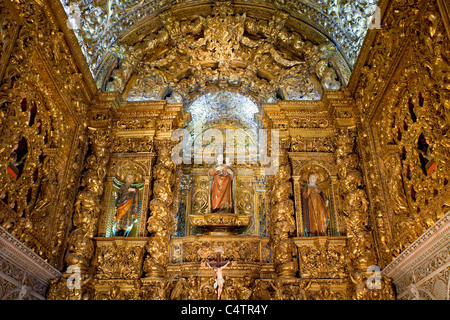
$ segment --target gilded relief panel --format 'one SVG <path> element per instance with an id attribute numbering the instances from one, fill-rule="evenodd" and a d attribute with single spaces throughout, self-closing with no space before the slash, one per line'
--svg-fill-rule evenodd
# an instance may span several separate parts
<path id="1" fill-rule="evenodd" d="M 235 186 L 235 199 L 236 213 L 244 215 L 252 215 L 252 218 L 250 224 L 246 229 L 242 231 L 242 234 L 254 234 L 258 231 L 256 226 L 258 219 L 258 212 L 255 211 L 255 192 L 253 186 L 253 182 L 254 178 L 251 176 L 243 176 L 245 175 L 236 177 Z"/>
<path id="2" fill-rule="evenodd" d="M 348 276 L 347 271 L 346 237 L 315 237 L 313 238 L 299 238 L 295 240 L 299 253 L 299 269 L 302 278 L 315 279 L 326 279 L 345 278 Z"/>
<path id="3" fill-rule="evenodd" d="M 85 130 L 80 124 L 86 102 L 85 90 L 71 56 L 67 54 L 68 47 L 61 33 L 56 28 L 52 17 L 34 2 L 1 4 L 2 38 L 0 65 L 1 82 L 0 125 L 1 129 L 0 176 L 2 209 L 0 215 L 0 223 L 44 259 L 56 266 L 60 265 L 70 217 L 86 145 Z"/>
<path id="4" fill-rule="evenodd" d="M 148 239 L 138 240 L 134 239 L 126 240 L 109 240 L 105 238 L 96 238 L 96 253 L 92 263 L 95 267 L 95 278 L 100 280 L 119 279 L 123 279 L 136 280 L 140 278 L 142 274 L 142 268 L 145 251 L 144 247 Z"/>
<path id="5" fill-rule="evenodd" d="M 263 247 L 267 245 L 268 239 L 257 237 L 247 237 L 243 238 L 238 236 L 232 236 L 227 238 L 227 240 L 221 240 L 213 236 L 206 236 L 198 238 L 192 236 L 183 238 L 173 238 L 171 242 L 171 263 L 197 263 L 209 261 L 214 261 L 216 258 L 216 248 L 223 248 L 222 261 L 233 261 L 241 263 L 251 263 L 268 262 L 267 253 Z"/>
<path id="6" fill-rule="evenodd" d="M 192 204 L 192 213 L 199 214 L 205 214 L 210 212 L 210 177 L 207 176 L 207 170 L 200 171 L 196 171 L 192 178 L 193 178 Z"/>
<path id="7" fill-rule="evenodd" d="M 375 147 L 381 159 L 378 163 L 385 196 L 388 202 L 385 230 L 379 229 L 380 243 L 388 243 L 382 249 L 386 255 L 396 256 L 439 219 L 449 208 L 448 198 L 450 190 L 448 185 L 450 168 L 448 161 L 450 157 L 448 133 L 449 125 L 448 104 L 449 98 L 448 71 L 439 61 L 448 61 L 450 47 L 445 27 L 439 15 L 437 5 L 429 3 L 421 16 L 416 17 L 417 22 L 411 25 L 411 30 L 405 31 L 409 37 L 409 44 L 403 54 L 401 62 L 392 76 L 395 80 L 379 102 L 379 106 L 370 123 L 374 138 Z"/>

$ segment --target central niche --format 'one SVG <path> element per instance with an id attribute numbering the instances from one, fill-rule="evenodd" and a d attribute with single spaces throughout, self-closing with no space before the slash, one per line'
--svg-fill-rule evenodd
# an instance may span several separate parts
<path id="1" fill-rule="evenodd" d="M 247 217 L 251 220 L 247 226 L 238 233 L 252 235 L 266 235 L 265 188 L 265 178 L 259 173 L 257 164 L 254 160 L 257 151 L 258 127 L 255 116 L 259 111 L 258 107 L 250 98 L 231 91 L 220 91 L 207 93 L 196 100 L 187 108 L 192 120 L 189 127 L 191 151 L 190 155 L 191 159 L 190 163 L 183 162 L 180 189 L 181 199 L 178 214 L 177 236 L 184 236 L 205 233 L 205 228 L 200 228 L 193 225 L 192 215 L 199 221 L 214 221 L 221 214 L 234 221 L 243 220 Z M 230 212 L 219 211 L 215 210 L 211 195 L 213 188 L 213 178 L 210 172 L 218 168 L 220 163 L 226 167 L 226 163 L 233 176 L 231 183 L 231 199 Z M 222 148 L 208 149 L 214 142 L 220 141 Z M 204 155 L 200 163 L 196 157 L 200 151 Z M 228 148 L 231 143 L 233 149 Z"/>
<path id="2" fill-rule="evenodd" d="M 259 112 L 259 108 L 250 98 L 235 92 L 227 91 L 217 91 L 208 93 L 200 97 L 191 104 L 188 108 L 192 118 L 192 121 L 189 126 L 190 131 L 200 130 L 215 127 L 228 126 L 240 128 L 244 130 L 250 130 L 256 133 L 257 125 L 254 119 L 254 115 Z"/>

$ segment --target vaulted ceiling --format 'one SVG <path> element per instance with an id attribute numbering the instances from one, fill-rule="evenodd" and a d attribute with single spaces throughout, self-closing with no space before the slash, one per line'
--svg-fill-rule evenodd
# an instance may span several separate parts
<path id="1" fill-rule="evenodd" d="M 306 0 L 302 1 L 274 0 L 209 1 L 201 0 L 184 1 L 176 0 L 61 0 L 98 87 L 106 91 L 120 91 L 126 100 L 160 100 L 191 102 L 199 95 L 218 90 L 235 91 L 252 97 L 258 102 L 269 102 L 277 99 L 296 100 L 317 100 L 324 89 L 336 89 L 346 86 L 368 28 L 377 0 Z"/>

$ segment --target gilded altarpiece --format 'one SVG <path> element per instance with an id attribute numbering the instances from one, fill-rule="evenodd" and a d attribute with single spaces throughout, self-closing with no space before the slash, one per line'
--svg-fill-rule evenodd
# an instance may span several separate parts
<path id="1" fill-rule="evenodd" d="M 177 121 L 184 121 L 179 105 L 168 105 L 163 101 L 155 103 L 138 103 L 130 104 L 125 108 L 120 107 L 109 116 L 113 118 L 112 132 L 114 136 L 111 142 L 111 153 L 105 185 L 104 195 L 102 201 L 102 217 L 100 221 L 98 236 L 94 238 L 96 245 L 92 266 L 95 275 L 92 284 L 94 288 L 93 299 L 102 299 L 113 296 L 117 299 L 126 298 L 131 299 L 136 292 L 135 287 L 145 271 L 144 258 L 148 258 L 148 252 L 152 247 L 153 240 L 160 243 L 160 239 L 154 237 L 155 219 L 159 219 L 156 212 L 157 208 L 152 207 L 152 201 L 158 201 L 161 191 L 153 191 L 161 177 L 161 172 L 158 166 L 162 160 L 161 153 L 173 127 L 178 125 Z M 118 191 L 124 184 L 128 175 L 133 177 L 131 187 L 136 189 L 139 194 L 139 199 L 135 226 L 127 236 L 117 236 L 112 232 L 117 213 L 115 204 Z M 172 226 L 166 224 L 168 232 L 172 233 Z M 99 119 L 103 117 L 94 116 Z"/>
<path id="2" fill-rule="evenodd" d="M 233 201 L 235 204 L 235 213 L 239 215 L 252 215 L 251 222 L 240 234 L 249 235 L 267 236 L 268 223 L 265 202 L 265 177 L 259 174 L 260 169 L 256 168 L 255 169 L 236 166 L 233 166 L 236 176 L 232 184 L 233 196 Z M 180 199 L 179 208 L 177 214 L 177 236 L 186 236 L 204 233 L 192 224 L 189 217 L 192 214 L 200 214 L 205 215 L 210 212 L 211 177 L 208 176 L 209 169 L 195 168 L 186 168 L 186 165 L 181 174 L 180 193 Z"/>
<path id="3" fill-rule="evenodd" d="M 287 140 L 284 144 L 288 152 L 289 164 L 292 168 L 291 181 L 291 198 L 294 202 L 295 232 L 289 235 L 296 247 L 295 258 L 298 264 L 298 275 L 303 281 L 301 286 L 308 288 L 307 294 L 310 299 L 319 299 L 324 296 L 328 299 L 340 299 L 349 298 L 348 291 L 352 287 L 352 283 L 348 281 L 351 262 L 348 257 L 347 250 L 346 224 L 342 217 L 341 200 L 338 194 L 340 188 L 336 160 L 336 143 L 338 126 L 345 128 L 354 126 L 354 114 L 348 92 L 342 91 L 338 92 L 326 91 L 321 101 L 313 101 L 281 102 L 271 105 L 264 105 L 268 120 L 268 124 L 280 130 L 280 136 Z M 327 210 L 329 215 L 329 220 L 325 233 L 321 235 L 312 234 L 308 231 L 305 212 L 305 194 L 311 174 L 317 177 L 317 185 L 323 193 L 323 197 L 328 200 Z M 334 114 L 334 121 L 330 119 L 330 114 Z"/>
<path id="4" fill-rule="evenodd" d="M 233 262 L 225 272 L 224 299 L 394 299 L 390 278 L 381 277 L 381 289 L 369 290 L 366 285 L 370 266 L 385 267 L 448 211 L 449 185 L 449 78 L 448 5 L 442 1 L 379 1 L 383 16 L 381 29 L 369 30 L 359 60 L 352 56 L 348 65 L 344 56 L 354 51 L 346 40 L 342 54 L 322 33 L 284 11 L 283 6 L 260 8 L 252 2 L 247 16 L 245 5 L 228 2 L 203 3 L 195 9 L 180 7 L 150 16 L 148 22 L 125 34 L 105 56 L 87 57 L 99 65 L 94 80 L 77 39 L 78 33 L 67 28 L 63 5 L 58 1 L 15 1 L 1 2 L 1 32 L 0 183 L 4 187 L 0 196 L 0 223 L 11 234 L 64 274 L 51 282 L 48 299 L 215 299 L 214 274 L 204 263 L 216 259 L 215 249 L 223 248 L 223 259 Z M 252 217 L 249 225 L 238 234 L 206 235 L 192 225 L 190 216 L 210 214 L 211 177 L 207 174 L 210 165 L 175 165 L 170 158 L 173 130 L 188 127 L 188 107 L 199 95 L 227 89 L 257 97 L 259 127 L 281 132 L 280 169 L 273 177 L 261 175 L 258 166 L 233 166 L 236 175 L 232 185 L 235 215 Z M 128 174 L 134 177 L 132 185 L 139 191 L 138 227 L 130 237 L 114 237 L 115 199 Z M 325 234 L 309 235 L 305 221 L 304 192 L 313 173 L 325 200 L 328 217 Z M 72 265 L 82 271 L 82 289 L 66 288 Z M 141 97 L 179 101 L 187 102 L 137 101 Z M 342 42 L 345 37 L 334 28 L 331 33 Z M 236 26 L 237 33 L 227 32 L 229 22 Z M 180 20 L 182 13 L 190 14 L 192 19 Z M 229 119 L 225 118 L 215 124 L 224 125 Z M 201 45 L 206 50 L 197 56 Z M 353 72 L 346 89 L 351 67 Z"/>

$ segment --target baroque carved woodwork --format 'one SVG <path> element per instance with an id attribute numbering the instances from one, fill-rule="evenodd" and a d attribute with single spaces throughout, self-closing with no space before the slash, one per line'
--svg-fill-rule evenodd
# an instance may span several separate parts
<path id="1" fill-rule="evenodd" d="M 130 93 L 134 98 L 156 100 L 166 96 L 177 99 L 193 85 L 203 85 L 197 80 L 201 69 L 206 75 L 201 80 L 208 79 L 220 86 L 250 83 L 253 90 L 266 85 L 266 78 L 278 77 L 278 72 L 260 66 L 267 65 L 267 58 L 276 62 L 274 66 L 278 69 L 298 65 L 298 61 L 290 59 L 290 55 L 302 56 L 303 48 L 312 48 L 316 42 L 322 46 L 317 52 L 321 57 L 310 67 L 326 87 L 333 89 L 348 81 L 351 68 L 355 62 L 372 15 L 376 11 L 375 1 L 348 1 L 317 3 L 310 1 L 298 3 L 294 1 L 281 2 L 277 1 L 264 2 L 264 6 L 258 1 L 247 1 L 243 4 L 230 1 L 197 1 L 188 5 L 183 3 L 166 1 L 156 3 L 145 1 L 139 3 L 108 1 L 85 3 L 69 0 L 61 1 L 68 16 L 72 18 L 73 29 L 82 51 L 99 86 L 124 89 L 126 97 Z M 303 73 L 304 68 L 295 68 L 298 72 L 285 75 L 282 80 L 292 85 L 281 89 L 282 93 L 295 99 L 317 94 L 315 81 Z M 186 67 L 197 75 L 189 76 L 189 81 L 180 81 L 186 74 Z M 169 51 L 162 56 L 160 50 L 153 50 L 167 45 Z M 235 58 L 236 63 L 228 64 L 224 58 Z M 96 54 L 95 48 L 111 48 Z M 260 68 L 259 77 L 254 77 L 255 67 Z M 126 20 L 121 15 L 124 9 L 128 12 Z M 214 45 L 222 46 L 221 50 L 211 50 Z M 337 47 L 326 39 L 336 39 Z M 285 51 L 290 46 L 296 50 L 291 53 Z M 225 81 L 216 82 L 223 75 L 227 77 Z M 245 60 L 249 54 L 257 59 Z M 318 28 L 311 28 L 310 23 L 317 24 Z M 173 61 L 184 62 L 174 66 Z M 197 64 L 198 68 L 189 68 L 193 64 Z M 141 60 L 146 54 L 150 59 Z M 111 75 L 114 80 L 108 85 Z M 233 50 L 226 49 L 228 43 Z M 260 55 L 265 51 L 271 55 Z M 174 46 L 183 49 L 176 51 Z M 342 48 L 340 53 L 336 48 Z"/>
<path id="2" fill-rule="evenodd" d="M 374 36 L 372 48 L 365 59 L 360 79 L 354 87 L 356 101 L 361 118 L 359 140 L 370 147 L 360 150 L 366 172 L 366 179 L 380 182 L 368 184 L 368 192 L 371 198 L 372 218 L 382 264 L 386 265 L 402 252 L 416 239 L 448 211 L 448 115 L 449 88 L 448 82 L 448 61 L 449 53 L 448 30 L 445 26 L 448 22 L 448 16 L 443 15 L 436 2 L 409 2 L 393 1 L 385 8 L 390 12 L 397 11 L 397 15 L 390 14 L 384 19 L 381 30 Z M 397 18 L 403 21 L 400 26 L 396 25 Z"/>
<path id="3" fill-rule="evenodd" d="M 12 258 L 2 265 L 1 275 L 10 296 L 43 299 L 48 284 L 47 299 L 142 300 L 181 300 L 216 299 L 213 271 L 205 263 L 215 261 L 217 249 L 230 264 L 225 270 L 222 299 L 314 300 L 370 300 L 442 297 L 448 282 L 448 245 L 443 237 L 426 259 L 417 258 L 415 250 L 447 225 L 449 207 L 450 57 L 448 5 L 442 0 L 322 1 L 135 1 L 16 0 L 0 2 L 0 223 L 4 234 L 49 274 L 56 278 L 44 284 L 35 272 L 27 278 L 34 283 L 26 296 L 17 277 L 20 261 Z M 217 217 L 211 211 L 211 163 L 174 163 L 174 130 L 185 129 L 194 146 L 208 147 L 208 142 L 197 143 L 207 129 L 215 129 L 226 139 L 226 129 L 246 130 L 246 148 L 226 155 L 240 157 L 261 146 L 258 129 L 267 129 L 269 146 L 274 132 L 279 133 L 279 150 L 268 150 L 279 170 L 268 175 L 264 163 L 233 164 L 232 200 L 234 212 Z M 132 188 L 140 194 L 136 207 L 136 227 L 130 236 L 116 236 L 113 231 L 118 193 L 129 175 L 133 176 Z M 327 209 L 326 231 L 318 236 L 308 232 L 308 210 L 304 193 L 313 174 Z M 195 223 L 211 227 L 242 223 L 246 226 L 218 236 Z M 367 29 L 378 9 L 381 16 L 379 28 Z M 375 270 L 386 268 L 378 276 L 375 289 L 370 286 Z M 429 273 L 437 267 L 442 279 L 436 280 Z M 195 160 L 197 149 L 182 158 Z M 79 286 L 69 285 L 79 275 Z M 411 266 L 403 263 L 413 255 Z"/>
<path id="4" fill-rule="evenodd" d="M 273 177 L 271 182 L 271 186 L 269 192 L 271 199 L 271 210 L 272 234 L 274 253 L 274 262 L 278 275 L 286 277 L 293 277 L 297 270 L 297 266 L 294 261 L 295 251 L 295 246 L 292 241 L 292 237 L 295 232 L 294 207 L 294 202 L 290 197 L 292 194 L 291 170 L 287 153 L 285 149 L 280 150 L 279 168 Z"/>
<path id="5" fill-rule="evenodd" d="M 127 279 L 134 280 L 139 279 L 142 275 L 142 267 L 145 251 L 145 245 L 148 240 L 136 240 L 132 241 L 116 240 L 109 241 L 105 238 L 96 238 L 96 249 L 94 265 L 95 265 L 95 277 L 100 280 L 119 279 Z"/>
<path id="6" fill-rule="evenodd" d="M 89 93 L 75 64 L 63 35 L 58 29 L 54 16 L 46 7 L 33 2 L 19 1 L 13 3 L 2 3 L 2 14 L 1 97 L 1 122 L 2 138 L 1 158 L 2 211 L 0 220 L 3 226 L 18 237 L 44 259 L 54 266 L 60 268 L 63 258 L 65 242 L 80 172 L 84 158 L 86 141 L 83 120 L 89 100 Z"/>
<path id="7" fill-rule="evenodd" d="M 314 76 L 306 70 L 314 70 L 314 74 L 326 89 L 338 89 L 346 79 L 338 80 L 337 72 L 330 65 L 330 58 L 336 49 L 326 42 L 320 46 L 316 46 L 296 32 L 289 31 L 285 26 L 288 14 L 277 11 L 269 21 L 260 21 L 245 14 L 237 14 L 230 2 L 217 2 L 209 15 L 180 21 L 170 9 L 159 16 L 162 28 L 132 44 L 118 44 L 117 51 L 121 57 L 117 66 L 111 73 L 112 81 L 105 84 L 108 91 L 120 91 L 130 100 L 148 99 L 161 99 L 170 92 L 170 97 L 176 101 L 189 94 L 205 92 L 212 86 L 242 90 L 248 86 L 255 97 L 263 96 L 267 99 L 274 96 L 275 92 L 283 92 L 287 99 L 303 98 L 310 99 L 318 99 L 320 89 L 309 79 Z M 285 90 L 270 83 L 289 82 L 297 86 L 297 93 L 291 85 Z M 287 52 L 279 47 L 295 47 L 297 51 Z M 168 50 L 163 53 L 159 51 L 162 46 L 167 46 Z M 309 69 L 303 68 L 303 64 L 309 65 Z"/>
<path id="8" fill-rule="evenodd" d="M 145 261 L 145 265 L 144 269 L 147 276 L 151 277 L 164 276 L 164 270 L 168 263 L 169 259 L 168 253 L 170 236 L 174 231 L 175 221 L 174 209 L 172 205 L 174 198 L 175 170 L 175 166 L 170 156 L 170 152 L 171 148 L 170 143 L 164 142 L 160 142 L 157 147 L 157 157 L 156 164 L 154 168 L 154 175 L 155 179 L 153 187 L 153 199 L 149 202 L 149 207 L 151 211 L 151 215 L 147 222 L 147 229 L 151 236 L 151 239 L 146 247 L 148 254 Z"/>

